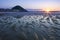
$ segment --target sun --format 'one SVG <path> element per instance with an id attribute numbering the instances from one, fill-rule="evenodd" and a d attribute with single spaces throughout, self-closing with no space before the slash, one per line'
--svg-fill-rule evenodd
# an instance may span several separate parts
<path id="1" fill-rule="evenodd" d="M 44 9 L 45 15 L 47 15 L 51 14 L 52 9 L 47 7 L 47 8 Z"/>
<path id="2" fill-rule="evenodd" d="M 49 8 L 45 9 L 46 14 L 47 13 L 50 13 L 51 9 Z"/>

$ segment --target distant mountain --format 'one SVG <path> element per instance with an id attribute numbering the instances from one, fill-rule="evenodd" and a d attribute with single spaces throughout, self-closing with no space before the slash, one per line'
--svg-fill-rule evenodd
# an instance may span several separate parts
<path id="1" fill-rule="evenodd" d="M 16 7 L 15 5 L 12 9 L 12 10 L 22 12 L 27 12 L 27 10 L 18 5 Z"/>
<path id="2" fill-rule="evenodd" d="M 18 5 L 16 6 L 15 6 L 10 9 L 8 9 L 0 8 L 0 12 L 29 12 L 27 10 L 22 7 Z"/>

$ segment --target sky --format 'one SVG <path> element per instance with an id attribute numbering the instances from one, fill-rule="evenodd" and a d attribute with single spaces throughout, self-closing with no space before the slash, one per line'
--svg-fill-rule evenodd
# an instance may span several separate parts
<path id="1" fill-rule="evenodd" d="M 17 5 L 19 5 L 26 9 L 47 9 L 56 10 L 60 10 L 60 0 L 0 0 L 0 8 L 11 8 Z"/>

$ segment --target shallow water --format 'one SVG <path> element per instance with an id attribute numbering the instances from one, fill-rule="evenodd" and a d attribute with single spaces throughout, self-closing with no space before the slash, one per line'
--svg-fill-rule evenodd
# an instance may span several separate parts
<path id="1" fill-rule="evenodd" d="M 20 18 L 18 18 L 14 16 L 1 16 L 0 19 L 0 39 L 3 40 L 60 40 L 60 15 L 53 16 L 52 14 L 52 16 L 48 16 L 36 15 L 30 15 L 28 16 L 26 15 Z"/>

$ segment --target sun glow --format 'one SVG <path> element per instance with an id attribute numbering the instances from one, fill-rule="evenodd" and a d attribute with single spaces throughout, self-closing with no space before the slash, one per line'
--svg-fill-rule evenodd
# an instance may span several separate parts
<path id="1" fill-rule="evenodd" d="M 45 11 L 46 13 L 50 13 L 51 9 L 50 8 L 46 8 Z"/>
<path id="2" fill-rule="evenodd" d="M 46 16 L 48 16 L 52 10 L 51 8 L 45 8 L 44 11 Z"/>
<path id="3" fill-rule="evenodd" d="M 50 9 L 47 9 L 46 12 L 49 13 L 50 11 Z"/>

